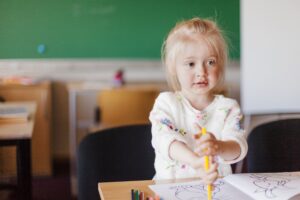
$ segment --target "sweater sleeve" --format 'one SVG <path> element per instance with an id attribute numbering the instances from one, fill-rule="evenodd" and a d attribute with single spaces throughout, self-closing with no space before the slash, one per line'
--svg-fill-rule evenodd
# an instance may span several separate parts
<path id="1" fill-rule="evenodd" d="M 149 118 L 151 122 L 152 126 L 152 144 L 154 148 L 156 153 L 160 154 L 166 161 L 171 162 L 172 160 L 169 155 L 169 148 L 171 144 L 174 140 L 183 141 L 185 144 L 186 142 L 183 136 L 184 132 L 182 130 L 178 130 L 175 124 L 176 120 L 176 116 L 178 116 L 177 100 L 172 93 L 161 93 L 157 98 L 154 105 Z"/>
<path id="2" fill-rule="evenodd" d="M 241 151 L 240 156 L 233 160 L 229 161 L 223 161 L 223 163 L 230 164 L 232 164 L 238 162 L 243 159 L 246 155 L 248 150 L 248 148 L 245 131 L 244 130 L 241 125 L 242 117 L 243 117 L 239 106 L 237 102 L 235 100 L 228 110 L 228 114 L 225 120 L 224 128 L 222 132 L 222 140 L 225 141 L 231 140 L 236 142 L 239 144 Z"/>

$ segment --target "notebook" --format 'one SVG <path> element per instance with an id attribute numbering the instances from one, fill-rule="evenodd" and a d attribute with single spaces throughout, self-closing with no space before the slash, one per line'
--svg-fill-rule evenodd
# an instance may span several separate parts
<path id="1" fill-rule="evenodd" d="M 28 119 L 29 115 L 29 111 L 24 107 L 12 106 L 4 104 L 0 104 L 0 124 L 13 123 L 19 123 L 26 122 Z"/>
<path id="2" fill-rule="evenodd" d="M 229 175 L 224 178 L 217 180 L 214 184 L 213 196 L 213 200 L 288 200 L 300 200 L 300 172 L 285 172 L 283 173 L 255 173 L 235 174 Z M 152 190 L 164 200 L 206 200 L 207 196 L 206 185 L 199 181 L 193 181 L 191 182 L 166 184 L 149 185 L 150 189 Z"/>

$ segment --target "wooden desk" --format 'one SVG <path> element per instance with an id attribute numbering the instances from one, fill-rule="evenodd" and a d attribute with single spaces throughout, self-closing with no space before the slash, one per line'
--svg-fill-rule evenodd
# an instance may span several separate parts
<path id="1" fill-rule="evenodd" d="M 51 104 L 52 98 L 52 86 L 51 82 L 47 81 L 42 81 L 35 84 L 30 85 L 12 84 L 0 84 L 0 96 L 3 97 L 6 102 L 36 102 L 35 121 L 31 140 L 32 174 L 34 176 L 48 176 L 52 175 L 52 151 L 51 147 L 52 137 L 52 111 Z M 16 152 L 14 147 L 10 147 L 1 149 L 0 157 L 1 155 L 4 160 L 4 165 L 0 165 L 0 170 L 5 173 L 9 177 L 16 177 L 16 163 L 15 156 Z"/>
<path id="2" fill-rule="evenodd" d="M 0 146 L 10 146 L 14 145 L 17 149 L 17 181 L 18 199 L 30 200 L 32 198 L 31 165 L 31 141 L 34 124 L 34 118 L 36 110 L 36 104 L 31 102 L 23 103 L 12 103 L 4 103 L 8 106 L 17 107 L 23 106 L 27 108 L 30 112 L 30 116 L 29 121 L 25 123 L 7 124 L 0 124 Z M 15 186 L 8 184 L 1 184 L 0 187 L 2 189 L 11 189 L 15 188 Z"/>
<path id="3" fill-rule="evenodd" d="M 176 183 L 183 182 L 199 180 L 200 179 L 191 178 L 187 179 L 167 180 L 161 180 L 157 181 L 151 180 L 133 181 L 115 182 L 108 182 L 98 183 L 98 188 L 101 199 L 102 200 L 121 200 L 119 199 L 130 200 L 131 198 L 131 189 L 139 190 L 144 192 L 146 197 L 150 196 L 154 197 L 154 192 L 148 187 L 149 185 L 158 184 Z"/>

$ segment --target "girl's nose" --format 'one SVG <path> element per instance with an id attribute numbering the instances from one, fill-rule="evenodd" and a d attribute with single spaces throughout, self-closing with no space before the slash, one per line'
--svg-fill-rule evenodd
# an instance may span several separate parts
<path id="1" fill-rule="evenodd" d="M 204 76 L 206 73 L 205 67 L 204 66 L 200 66 L 197 68 L 197 72 L 196 76 L 199 77 Z"/>

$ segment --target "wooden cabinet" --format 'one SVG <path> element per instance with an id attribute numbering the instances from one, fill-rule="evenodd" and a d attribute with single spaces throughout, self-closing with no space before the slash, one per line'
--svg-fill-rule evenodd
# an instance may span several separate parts
<path id="1" fill-rule="evenodd" d="M 31 151 L 32 159 L 32 174 L 35 176 L 46 176 L 52 174 L 52 165 L 51 142 L 51 84 L 48 82 L 43 82 L 38 84 L 26 86 L 22 85 L 0 85 L 0 96 L 4 98 L 7 101 L 32 101 L 36 102 L 37 106 L 34 129 L 32 137 L 32 147 Z M 0 148 L 0 173 L 6 175 L 11 176 L 16 174 L 16 151 L 14 147 Z"/>

